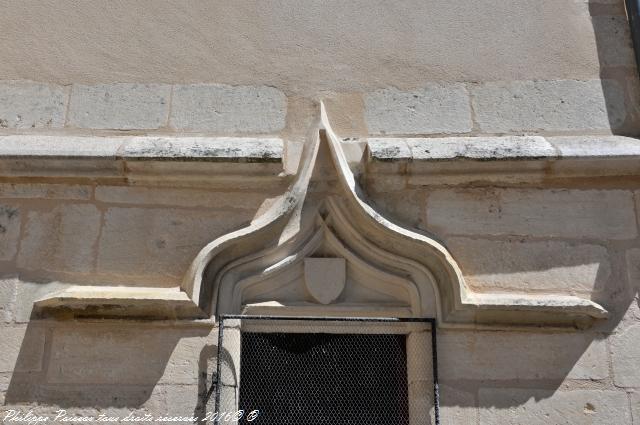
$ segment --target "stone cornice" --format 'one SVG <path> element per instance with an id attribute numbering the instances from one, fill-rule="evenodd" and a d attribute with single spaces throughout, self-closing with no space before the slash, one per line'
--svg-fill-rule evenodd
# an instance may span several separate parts
<path id="1" fill-rule="evenodd" d="M 283 141 L 277 138 L 183 137 L 115 136 L 108 137 L 92 136 L 12 135 L 0 136 L 0 178 L 28 178 L 107 181 L 166 183 L 184 185 L 214 185 L 218 183 L 235 187 L 234 180 L 243 186 L 248 183 L 265 184 L 279 180 L 283 171 Z"/>
<path id="2" fill-rule="evenodd" d="M 371 138 L 367 140 L 366 173 L 370 178 L 378 174 L 387 174 L 405 175 L 409 177 L 409 184 L 423 185 L 430 184 L 459 184 L 481 181 L 513 183 L 543 181 L 550 178 L 571 178 L 640 175 L 640 139 L 620 136 L 574 136 L 552 137 L 529 136 L 490 137 L 410 138 Z"/>

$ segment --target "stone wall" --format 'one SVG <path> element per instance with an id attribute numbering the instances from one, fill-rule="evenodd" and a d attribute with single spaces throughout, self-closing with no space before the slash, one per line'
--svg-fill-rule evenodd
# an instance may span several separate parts
<path id="1" fill-rule="evenodd" d="M 336 131 L 357 154 L 367 138 L 519 135 L 572 136 L 640 133 L 640 89 L 622 0 L 496 0 L 326 1 L 301 5 L 299 1 L 69 1 L 5 0 L 0 15 L 0 318 L 0 411 L 17 408 L 52 415 L 60 408 L 77 417 L 130 414 L 179 415 L 202 414 L 216 356 L 217 330 L 211 322 L 120 320 L 57 320 L 32 316 L 33 301 L 73 284 L 177 287 L 198 250 L 213 239 L 250 223 L 286 186 L 307 131 L 317 116 L 317 101 L 324 99 Z M 515 177 L 518 168 L 461 180 L 406 175 L 406 169 L 420 165 L 390 162 L 384 174 L 369 166 L 365 189 L 377 209 L 404 226 L 435 234 L 451 251 L 473 290 L 577 295 L 594 300 L 611 313 L 588 330 L 451 328 L 438 333 L 443 424 L 640 424 L 640 195 L 637 165 L 625 163 L 625 173 L 598 175 L 599 166 L 586 160 L 567 166 L 559 177 L 552 161 L 565 153 L 550 144 L 535 167 L 539 178 Z M 179 172 L 199 179 L 171 181 L 172 166 L 130 164 L 117 137 L 134 136 L 275 136 L 285 140 L 283 173 L 258 186 L 259 176 L 245 184 L 238 164 L 189 163 Z M 604 139 L 575 141 L 567 155 L 604 149 Z M 101 160 L 73 168 L 67 159 L 94 153 Z M 156 148 L 144 143 L 134 153 L 141 162 Z M 495 144 L 516 151 L 531 142 L 514 140 Z M 60 155 L 56 149 L 73 136 L 73 145 Z"/>
<path id="2" fill-rule="evenodd" d="M 387 215 L 403 225 L 431 231 L 442 237 L 459 263 L 467 281 L 477 290 L 516 290 L 534 293 L 566 292 L 591 298 L 609 310 L 611 317 L 588 330 L 558 331 L 541 329 L 485 330 L 442 330 L 438 337 L 444 423 L 546 423 L 550 420 L 572 423 L 632 424 L 632 414 L 636 415 L 640 380 L 637 365 L 640 360 L 640 309 L 638 304 L 640 248 L 637 211 L 640 195 L 626 179 L 606 183 L 582 180 L 563 187 L 438 187 L 422 186 L 370 192 L 372 202 Z M 209 324 L 165 322 L 152 323 L 119 321 L 58 321 L 29 319 L 33 300 L 62 285 L 56 281 L 175 286 L 196 252 L 208 241 L 251 220 L 267 196 L 252 192 L 224 193 L 199 189 L 16 183 L 3 185 L 2 245 L 4 277 L 0 285 L 2 324 L 0 328 L 0 388 L 7 408 L 38 403 L 37 410 L 49 415 L 59 408 L 84 416 L 130 412 L 183 415 L 196 411 L 210 381 L 211 366 L 215 363 L 216 330 Z"/>

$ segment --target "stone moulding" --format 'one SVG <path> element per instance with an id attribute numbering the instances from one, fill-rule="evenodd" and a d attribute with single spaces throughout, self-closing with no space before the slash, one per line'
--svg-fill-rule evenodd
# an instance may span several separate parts
<path id="1" fill-rule="evenodd" d="M 120 287 L 74 287 L 35 302 L 38 307 L 62 311 L 80 310 L 84 316 L 99 316 L 202 319 L 229 313 L 405 317 L 435 317 L 440 327 L 514 326 L 585 327 L 607 315 L 606 310 L 592 301 L 567 294 L 536 295 L 524 293 L 477 293 L 467 285 L 455 260 L 435 236 L 395 224 L 376 212 L 367 202 L 347 159 L 342 143 L 333 132 L 323 106 L 319 120 L 310 130 L 295 178 L 288 189 L 268 211 L 258 217 L 248 226 L 220 237 L 203 248 L 193 261 L 179 289 L 144 288 L 137 291 Z M 333 259 L 344 268 L 339 288 L 324 294 L 322 268 L 305 268 L 305 259 Z M 369 147 L 370 155 L 381 157 L 379 146 L 373 141 Z"/>
<path id="2" fill-rule="evenodd" d="M 371 138 L 367 140 L 367 176 L 375 179 L 376 175 L 409 176 L 408 183 L 413 185 L 462 184 L 482 181 L 496 183 L 541 183 L 553 179 L 640 175 L 640 140 L 622 136 L 564 136 L 554 137 L 532 136 L 505 136 L 501 137 L 396 138 Z"/>
<path id="3" fill-rule="evenodd" d="M 458 266 L 446 248 L 430 235 L 407 229 L 392 223 L 369 206 L 348 163 L 340 141 L 333 132 L 323 107 L 317 130 L 312 132 L 303 152 L 299 172 L 290 189 L 271 210 L 249 226 L 221 237 L 204 248 L 195 259 L 181 286 L 196 304 L 213 316 L 244 311 L 289 314 L 391 315 L 400 312 L 407 316 L 437 318 L 441 326 L 498 325 L 531 325 L 586 326 L 594 319 L 606 317 L 606 311 L 594 302 L 569 295 L 547 295 L 474 293 L 465 283 Z M 347 264 L 347 288 L 340 298 L 328 306 L 317 303 L 304 291 L 304 259 L 313 257 L 344 258 Z"/>
<path id="4" fill-rule="evenodd" d="M 0 177 L 15 179 L 42 179 L 53 183 L 56 179 L 88 181 L 96 181 L 102 183 L 169 184 L 183 186 L 210 186 L 218 184 L 228 187 L 239 185 L 272 185 L 281 183 L 283 171 L 283 141 L 277 138 L 201 137 L 100 136 L 12 135 L 0 136 Z"/>

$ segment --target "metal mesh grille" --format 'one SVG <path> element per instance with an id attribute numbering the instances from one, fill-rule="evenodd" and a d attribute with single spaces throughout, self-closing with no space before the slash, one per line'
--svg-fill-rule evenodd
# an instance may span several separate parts
<path id="1" fill-rule="evenodd" d="M 243 410 L 246 415 L 235 419 L 222 419 L 217 423 L 232 424 L 285 425 L 338 425 L 365 424 L 422 425 L 439 423 L 437 391 L 437 366 L 435 344 L 435 332 L 432 319 L 323 318 L 319 319 L 270 317 L 226 316 L 220 322 L 218 349 L 218 384 L 216 388 L 216 410 L 224 412 Z M 245 413 L 259 411 L 250 420 Z"/>
<path id="2" fill-rule="evenodd" d="M 372 425 L 409 424 L 406 361 L 406 335 L 400 335 L 260 333 L 243 333 L 242 338 L 240 396 L 239 408 L 248 411 L 259 409 L 261 413 L 254 423 L 264 425 L 293 425 L 306 424 L 331 425 L 368 424 Z M 249 423 L 242 419 L 241 424 Z"/>

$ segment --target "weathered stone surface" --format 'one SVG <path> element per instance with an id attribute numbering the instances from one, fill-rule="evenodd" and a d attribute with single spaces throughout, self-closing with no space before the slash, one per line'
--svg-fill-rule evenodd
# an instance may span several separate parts
<path id="1" fill-rule="evenodd" d="M 24 323 L 29 322 L 33 308 L 34 301 L 61 290 L 71 285 L 56 282 L 42 283 L 38 283 L 19 281 L 17 284 L 17 292 L 15 304 L 15 321 L 19 323 Z"/>
<path id="2" fill-rule="evenodd" d="M 198 385 L 162 385 L 162 391 L 164 394 L 165 407 L 166 411 L 163 416 L 167 419 L 192 417 L 197 410 L 200 395 Z M 185 421 L 163 421 L 169 423 L 187 422 Z M 156 416 L 156 420 L 163 419 Z M 203 415 L 199 416 L 202 420 Z"/>
<path id="3" fill-rule="evenodd" d="M 630 401 L 631 407 L 631 411 L 634 425 L 639 424 L 640 424 L 640 392 L 636 392 L 636 393 L 629 394 Z"/>
<path id="4" fill-rule="evenodd" d="M 26 183 L 22 184 L 12 183 L 2 183 L 0 186 L 0 197 L 5 198 L 34 198 L 57 199 L 84 200 L 90 199 L 92 191 L 91 186 L 77 185 L 49 184 L 40 184 Z"/>
<path id="5" fill-rule="evenodd" d="M 409 139 L 401 138 L 367 138 L 367 144 L 371 158 L 375 160 L 388 161 L 406 161 L 412 159 L 413 153 L 406 142 Z"/>
<path id="6" fill-rule="evenodd" d="M 223 384 L 231 387 L 238 386 L 241 374 L 240 356 L 241 350 L 241 333 L 239 329 L 236 328 L 226 327 L 232 324 L 225 322 L 225 328 L 223 334 L 223 355 L 221 359 L 221 366 L 220 379 Z"/>
<path id="7" fill-rule="evenodd" d="M 619 136 L 561 136 L 559 137 L 546 137 L 547 141 L 556 148 L 561 158 L 573 158 L 580 159 L 603 158 L 630 157 L 640 156 L 640 140 L 635 138 Z"/>
<path id="8" fill-rule="evenodd" d="M 153 284 L 179 282 L 190 263 L 201 248 L 217 237 L 248 222 L 252 216 L 251 212 L 229 211 L 225 212 L 212 210 L 202 211 L 171 209 L 137 208 L 109 208 L 105 214 L 105 222 L 100 239 L 97 268 L 98 272 L 123 276 L 130 278 L 137 276 L 147 277 Z"/>
<path id="9" fill-rule="evenodd" d="M 489 82 L 473 87 L 471 91 L 476 120 L 482 130 L 488 132 L 590 130 L 616 128 L 622 125 L 626 116 L 623 91 L 619 84 L 611 80 L 591 80 L 587 81 L 565 80 L 533 81 Z"/>
<path id="10" fill-rule="evenodd" d="M 39 371 L 42 369 L 42 365 L 45 341 L 45 334 L 42 328 L 31 325 L 29 326 L 8 326 L 0 327 L 0 372 L 18 372 Z"/>
<path id="11" fill-rule="evenodd" d="M 613 335 L 611 339 L 611 346 L 612 358 L 614 381 L 617 386 L 628 388 L 640 388 L 640 369 L 638 366 L 640 362 L 640 324 L 634 324 Z"/>
<path id="12" fill-rule="evenodd" d="M 627 272 L 629 280 L 630 285 L 634 288 L 640 293 L 640 248 L 635 248 L 627 251 L 626 254 Z"/>
<path id="13" fill-rule="evenodd" d="M 456 137 L 446 138 L 415 138 L 405 139 L 411 151 L 411 158 L 415 160 L 442 160 L 465 159 L 490 160 L 556 158 L 557 152 L 544 138 L 535 136 L 523 137 L 476 137 L 460 138 Z"/>
<path id="14" fill-rule="evenodd" d="M 9 384 L 11 380 L 11 373 L 0 373 L 0 406 L 5 406 L 5 396 L 7 391 L 9 387 Z M 3 411 L 6 411 L 6 409 L 0 408 L 0 415 L 4 416 Z"/>
<path id="15" fill-rule="evenodd" d="M 620 190 L 543 190 L 521 189 L 462 189 L 458 190 L 437 190 L 428 195 L 427 202 L 427 222 L 430 230 L 440 234 L 481 235 L 511 235 L 552 236 L 575 238 L 590 237 L 604 239 L 631 239 L 637 236 L 636 222 L 631 192 Z"/>
<path id="16" fill-rule="evenodd" d="M 122 143 L 130 138 L 118 137 L 74 136 L 33 135 L 9 135 L 0 137 L 0 158 L 5 159 L 19 159 L 32 160 L 36 158 L 62 159 L 67 158 L 90 158 L 115 159 Z"/>
<path id="17" fill-rule="evenodd" d="M 196 385 L 202 377 L 202 372 L 207 372 L 207 363 L 211 361 L 212 351 L 211 347 L 217 334 L 212 334 L 208 328 L 201 328 L 185 332 L 178 330 L 174 332 L 179 336 L 179 340 L 173 350 L 159 383 L 189 385 Z"/>
<path id="18" fill-rule="evenodd" d="M 208 330 L 202 329 L 175 329 L 159 327 L 120 327 L 106 326 L 98 328 L 91 326 L 58 327 L 54 330 L 49 368 L 47 374 L 47 382 L 61 384 L 106 384 L 129 385 L 154 385 L 159 382 L 174 384 L 197 384 L 199 370 L 199 353 L 207 341 Z"/>
<path id="19" fill-rule="evenodd" d="M 479 160 L 484 161 L 514 159 L 512 160 L 587 159 L 608 159 L 640 156 L 640 139 L 621 136 L 586 136 L 505 136 L 487 137 L 483 136 L 471 137 L 423 138 L 368 138 L 367 142 L 371 161 L 447 161 L 462 159 Z"/>
<path id="20" fill-rule="evenodd" d="M 13 259 L 17 252 L 18 242 L 20 235 L 21 218 L 22 214 L 18 206 L 2 203 L 4 204 L 0 204 L 0 261 L 9 261 Z"/>
<path id="21" fill-rule="evenodd" d="M 30 211 L 27 218 L 26 231 L 20 246 L 20 251 L 18 255 L 18 263 L 20 267 L 33 270 L 46 270 L 90 273 L 93 269 L 94 245 L 97 241 L 100 229 L 101 212 L 93 205 L 87 204 L 66 204 L 57 206 L 51 210 L 38 210 Z"/>
<path id="22" fill-rule="evenodd" d="M 251 192 L 218 192 L 206 190 L 178 189 L 122 186 L 98 186 L 96 190 L 96 199 L 103 202 L 119 204 L 169 205 L 173 206 L 190 207 L 221 208 L 256 210 L 265 199 L 265 195 Z"/>
<path id="23" fill-rule="evenodd" d="M 147 160 L 151 159 L 174 160 L 180 159 L 194 161 L 247 162 L 282 162 L 283 152 L 283 140 L 276 138 L 242 138 L 220 137 L 213 138 L 195 137 L 182 137 L 178 138 L 160 137 L 137 137 L 128 139 L 121 152 L 125 159 L 132 160 L 136 159 Z"/>
<path id="24" fill-rule="evenodd" d="M 115 160 L 119 158 L 126 160 L 144 160 L 157 159 L 165 161 L 171 161 L 252 162 L 283 162 L 283 139 L 268 137 L 263 138 L 231 137 L 127 137 L 26 135 L 0 136 L 0 159 L 7 160 L 19 159 L 24 160 L 42 159 L 59 160 L 79 160 L 96 159 Z"/>
<path id="25" fill-rule="evenodd" d="M 564 424 L 631 424 L 631 417 L 626 393 L 603 390 L 586 390 L 564 391 L 506 388 L 482 388 L 479 392 L 480 408 L 480 424 L 519 425 L 524 424 L 533 425 Z"/>
<path id="26" fill-rule="evenodd" d="M 423 191 L 411 191 L 405 190 L 391 193 L 378 193 L 372 196 L 372 202 L 376 209 L 387 218 L 395 221 L 405 226 L 420 228 L 424 226 L 424 212 L 423 208 L 425 196 Z"/>
<path id="27" fill-rule="evenodd" d="M 170 86 L 158 84 L 142 84 L 115 83 L 111 84 L 85 85 L 73 85 L 69 113 L 69 124 L 81 128 L 108 129 L 154 129 L 165 126 L 169 110 Z"/>
<path id="28" fill-rule="evenodd" d="M 625 16 L 593 16 L 592 20 L 598 46 L 598 56 L 603 66 L 633 66 L 635 63 L 633 47 L 629 29 L 629 23 Z"/>
<path id="29" fill-rule="evenodd" d="M 507 241 L 494 241 L 481 239 L 459 238 L 446 239 L 446 244 L 463 271 L 467 283 L 481 290 L 497 289 L 526 292 L 533 291 L 544 291 L 548 293 L 580 293 L 589 295 L 594 291 L 598 291 L 603 289 L 611 273 L 611 268 L 606 249 L 601 246 L 585 244 L 574 245 L 563 242 L 552 241 L 536 242 L 519 239 L 511 239 Z"/>
<path id="30" fill-rule="evenodd" d="M 391 88 L 383 89 L 365 95 L 365 116 L 370 134 L 421 134 L 444 133 L 466 133 L 472 130 L 471 112 L 468 92 L 463 84 L 451 83 L 453 84 L 430 84 L 423 88 L 410 92 L 406 92 Z"/>
<path id="31" fill-rule="evenodd" d="M 15 279 L 8 278 L 0 280 L 0 322 L 10 322 L 13 318 L 14 312 L 14 308 L 16 296 L 16 286 L 19 280 Z"/>
<path id="32" fill-rule="evenodd" d="M 185 131 L 206 131 L 223 134 L 244 133 L 271 133 L 284 129 L 287 107 L 287 100 L 284 94 L 275 88 L 260 86 L 240 86 L 197 84 L 190 85 L 179 85 L 174 87 L 170 124 L 173 128 Z"/>
<path id="33" fill-rule="evenodd" d="M 458 332 L 446 331 L 438 333 L 439 368 L 442 379 L 513 380 L 566 379 L 564 378 L 589 380 L 604 379 L 608 377 L 607 354 L 606 343 L 602 340 L 597 340 L 594 335 L 583 333 L 542 333 L 538 334 L 515 332 Z"/>
<path id="34" fill-rule="evenodd" d="M 467 391 L 463 388 L 453 386 L 445 384 L 440 384 L 440 417 L 443 424 L 470 425 L 476 425 L 478 422 L 478 411 L 474 393 Z"/>
<path id="35" fill-rule="evenodd" d="M 64 126 L 67 97 L 67 92 L 65 88 L 59 86 L 22 81 L 5 81 L 0 83 L 0 128 L 15 128 L 19 129 L 38 128 L 59 128 Z"/>

